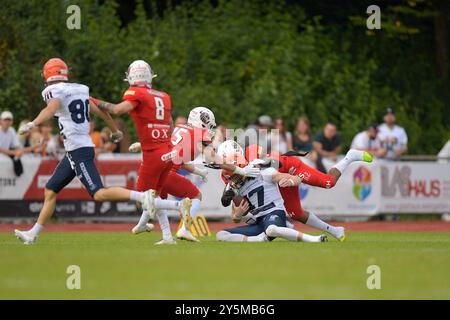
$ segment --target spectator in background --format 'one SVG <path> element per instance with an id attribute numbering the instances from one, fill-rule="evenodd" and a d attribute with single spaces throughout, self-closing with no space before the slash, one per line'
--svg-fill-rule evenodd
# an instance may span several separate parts
<path id="1" fill-rule="evenodd" d="M 395 124 L 396 122 L 395 111 L 391 108 L 387 108 L 384 115 L 384 123 L 378 127 L 379 132 L 378 135 L 382 147 L 387 150 L 386 158 L 391 159 L 396 159 L 400 157 L 407 152 L 407 145 L 408 139 L 405 130 L 401 127 Z"/>
<path id="2" fill-rule="evenodd" d="M 18 136 L 18 137 L 22 147 L 26 148 L 27 147 L 31 147 L 33 144 L 32 133 L 31 131 L 25 134 L 21 135 Z M 21 121 L 18 127 L 19 128 L 25 125 L 31 121 L 27 119 L 22 121 Z M 38 132 L 39 130 L 40 129 L 35 127 Z"/>
<path id="3" fill-rule="evenodd" d="M 59 146 L 58 145 L 57 136 L 56 136 L 52 134 L 53 130 L 53 124 L 51 120 L 44 123 L 40 126 L 40 130 L 41 136 L 42 137 L 40 150 L 42 157 L 49 157 L 58 158 L 58 150 Z"/>
<path id="4" fill-rule="evenodd" d="M 3 111 L 0 116 L 0 153 L 13 157 L 19 158 L 24 152 L 19 140 L 18 136 L 14 128 L 12 127 L 13 123 L 13 114 L 8 111 Z"/>
<path id="5" fill-rule="evenodd" d="M 183 116 L 178 116 L 175 118 L 174 125 L 174 126 L 187 124 L 187 118 Z"/>
<path id="6" fill-rule="evenodd" d="M 326 173 L 327 171 L 323 164 L 322 159 L 327 158 L 334 162 L 338 161 L 337 160 L 337 156 L 341 153 L 342 149 L 340 136 L 338 135 L 336 126 L 334 123 L 328 122 L 325 126 L 323 130 L 314 136 L 313 149 L 317 152 L 318 156 L 317 162 L 317 169 L 322 172 Z"/>
<path id="7" fill-rule="evenodd" d="M 293 150 L 292 134 L 285 128 L 283 119 L 277 118 L 275 121 L 275 126 L 271 133 L 270 139 L 272 143 L 272 148 L 271 152 L 274 153 L 278 152 L 279 154 L 283 154 L 289 151 Z"/>
<path id="8" fill-rule="evenodd" d="M 113 153 L 117 148 L 117 144 L 114 144 L 110 139 L 111 134 L 111 130 L 107 127 L 104 127 L 101 132 L 101 135 L 103 147 L 100 150 L 99 148 L 99 153 Z"/>
<path id="9" fill-rule="evenodd" d="M 310 130 L 310 124 L 309 119 L 305 116 L 301 116 L 303 117 L 298 118 L 296 126 L 295 134 L 293 138 L 293 147 L 295 151 L 300 152 L 311 152 L 313 149 L 313 142 Z"/>
<path id="10" fill-rule="evenodd" d="M 96 122 L 93 120 L 91 120 L 90 125 L 90 136 L 94 144 L 96 149 L 102 149 L 103 145 L 103 141 L 102 138 L 100 131 L 95 130 L 96 128 Z"/>
<path id="11" fill-rule="evenodd" d="M 338 156 L 342 150 L 340 137 L 337 132 L 337 128 L 334 123 L 328 122 L 325 126 L 323 130 L 317 134 L 314 138 L 313 146 L 315 151 L 322 157 L 330 158 L 331 160 L 336 161 Z"/>
<path id="12" fill-rule="evenodd" d="M 319 158 L 318 154 L 313 148 L 313 140 L 311 135 L 310 124 L 309 119 L 305 116 L 303 116 L 298 118 L 296 126 L 295 134 L 293 138 L 293 145 L 294 151 L 301 153 L 309 153 L 305 156 L 316 164 L 316 168 L 323 167 L 322 162 L 318 162 Z"/>
<path id="13" fill-rule="evenodd" d="M 19 140 L 19 138 L 14 128 L 12 127 L 13 123 L 13 114 L 8 111 L 3 111 L 0 116 L 0 154 L 4 154 L 10 157 L 13 161 L 14 171 L 16 176 L 20 176 L 23 172 L 23 167 L 20 158 L 24 153 L 32 152 L 34 149 L 34 147 L 29 147 L 23 148 Z"/>
<path id="14" fill-rule="evenodd" d="M 257 129 L 258 127 L 257 136 L 257 143 L 265 149 L 265 153 L 271 153 L 272 151 L 272 143 L 270 131 L 273 127 L 273 122 L 271 117 L 267 115 L 263 115 L 258 118 L 258 122 Z"/>
<path id="15" fill-rule="evenodd" d="M 121 141 L 116 145 L 118 146 L 114 152 L 115 153 L 128 153 L 128 150 L 131 144 L 131 138 L 126 124 L 124 120 L 120 118 L 118 118 L 115 120 L 117 128 L 123 133 L 123 137 Z"/>
<path id="16" fill-rule="evenodd" d="M 351 146 L 352 149 L 362 150 L 363 151 L 367 151 L 376 157 L 381 158 L 386 155 L 387 150 L 381 147 L 381 144 L 378 138 L 378 126 L 375 124 L 371 124 L 366 130 L 359 133 L 354 137 Z"/>
<path id="17" fill-rule="evenodd" d="M 227 129 L 225 125 L 221 125 L 217 126 L 213 140 L 213 146 L 216 148 L 224 141 L 226 140 L 226 131 Z"/>

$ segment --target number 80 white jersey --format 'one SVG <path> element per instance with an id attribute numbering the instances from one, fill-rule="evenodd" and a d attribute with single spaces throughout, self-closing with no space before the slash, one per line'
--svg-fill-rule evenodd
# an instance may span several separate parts
<path id="1" fill-rule="evenodd" d="M 42 92 L 43 99 L 46 103 L 52 99 L 59 99 L 61 103 L 55 115 L 57 118 L 60 132 L 64 139 L 64 146 L 66 151 L 72 151 L 84 147 L 94 147 L 90 134 L 89 95 L 89 87 L 81 84 L 74 83 L 60 82 L 46 87 Z"/>

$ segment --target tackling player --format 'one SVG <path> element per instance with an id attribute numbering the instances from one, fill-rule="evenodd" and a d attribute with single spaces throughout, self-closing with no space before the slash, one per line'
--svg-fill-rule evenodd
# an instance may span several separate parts
<path id="1" fill-rule="evenodd" d="M 262 166 L 260 175 L 254 179 L 233 175 L 230 176 L 233 192 L 244 198 L 238 206 L 232 203 L 232 217 L 234 221 L 238 221 L 249 211 L 255 221 L 255 223 L 224 230 L 218 232 L 216 236 L 218 241 L 239 242 L 257 242 L 270 241 L 278 237 L 291 241 L 316 242 L 324 242 L 328 240 L 325 235 L 314 236 L 300 232 L 286 226 L 286 213 L 279 187 L 282 188 L 289 186 L 298 186 L 301 182 L 302 178 L 285 173 L 281 173 L 272 167 L 270 161 L 265 163 L 259 160 L 259 164 Z M 227 153 L 228 148 L 224 155 L 228 160 L 233 158 L 238 159 L 242 156 L 238 153 Z M 243 158 L 241 162 L 246 161 Z"/>
<path id="2" fill-rule="evenodd" d="M 172 121 L 171 114 L 171 102 L 168 93 L 152 89 L 152 80 L 155 76 L 149 64 L 142 60 L 137 60 L 131 63 L 126 74 L 126 80 L 130 86 L 124 93 L 122 102 L 115 104 L 99 100 L 91 97 L 91 101 L 101 109 L 113 115 L 129 114 L 135 124 L 138 136 L 143 153 L 143 160 L 138 171 L 137 191 L 149 190 L 146 194 L 148 207 L 144 207 L 144 214 L 150 218 L 154 218 L 158 209 L 178 210 L 184 219 L 189 216 L 191 201 L 188 197 L 180 201 L 163 200 L 158 196 L 172 167 L 171 156 L 171 145 L 170 141 Z M 139 224 L 131 230 L 134 234 L 151 230 L 150 224 Z"/>
<path id="3" fill-rule="evenodd" d="M 308 166 L 299 158 L 297 153 L 289 152 L 283 155 L 273 156 L 279 163 L 279 172 L 288 173 L 300 177 L 303 183 L 313 186 L 329 189 L 334 187 L 342 174 L 345 170 L 352 162 L 357 161 L 372 162 L 372 157 L 368 152 L 352 149 L 347 152 L 345 157 L 340 161 L 326 174 Z M 279 189 L 284 200 L 287 212 L 290 218 L 320 230 L 327 232 L 340 241 L 345 241 L 345 228 L 332 226 L 318 218 L 314 213 L 303 210 L 301 206 L 301 201 L 298 189 L 296 186 Z M 265 157 L 261 154 L 262 148 L 257 145 L 250 145 L 246 150 L 246 160 L 251 161 L 257 158 L 260 159 Z"/>
<path id="4" fill-rule="evenodd" d="M 65 62 L 58 58 L 52 58 L 46 62 L 43 68 L 43 77 L 47 86 L 42 92 L 43 98 L 47 105 L 32 122 L 27 123 L 19 129 L 19 134 L 24 134 L 54 117 L 58 119 L 60 132 L 64 139 L 64 146 L 67 154 L 59 163 L 45 188 L 45 200 L 37 221 L 31 229 L 27 231 L 15 230 L 15 234 L 24 244 L 31 244 L 35 242 L 43 227 L 53 214 L 55 210 L 57 194 L 77 176 L 95 201 L 126 201 L 131 200 L 141 202 L 145 208 L 149 206 L 146 200 L 145 193 L 133 191 L 118 187 L 104 188 L 98 171 L 94 162 L 95 153 L 94 146 L 89 134 L 90 110 L 104 120 L 113 132 L 111 138 L 116 142 L 120 141 L 123 135 L 116 127 L 110 116 L 89 103 L 89 87 L 82 84 L 69 83 L 69 69 Z"/>
<path id="5" fill-rule="evenodd" d="M 196 216 L 199 210 L 202 197 L 200 190 L 188 179 L 177 173 L 177 170 L 182 168 L 205 179 L 207 174 L 207 170 L 198 168 L 194 165 L 188 163 L 196 159 L 199 155 L 203 155 L 210 160 L 215 158 L 215 152 L 211 146 L 215 125 L 215 117 L 212 111 L 204 107 L 196 107 L 189 113 L 187 125 L 177 125 L 172 134 L 172 159 L 174 165 L 167 178 L 161 192 L 161 197 L 166 199 L 169 194 L 178 197 L 186 197 L 192 199 L 192 206 L 190 212 L 190 219 L 185 219 L 182 226 L 177 233 L 177 238 L 193 241 L 199 241 L 190 233 L 190 228 L 192 221 Z M 157 213 L 163 236 L 162 240 L 157 244 L 170 244 L 175 243 L 172 237 L 168 221 L 167 214 L 162 210 Z M 256 176 L 260 170 L 252 167 L 243 168 L 230 164 L 220 164 L 221 167 L 243 176 Z M 144 211 L 135 229 L 147 223 L 150 217 Z M 139 143 L 134 143 L 131 148 L 133 152 L 137 152 L 141 149 Z"/>

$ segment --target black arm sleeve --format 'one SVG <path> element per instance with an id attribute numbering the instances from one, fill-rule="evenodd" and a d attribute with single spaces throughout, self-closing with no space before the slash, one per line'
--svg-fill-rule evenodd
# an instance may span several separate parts
<path id="1" fill-rule="evenodd" d="M 221 198 L 221 202 L 224 207 L 228 207 L 231 203 L 232 200 L 235 195 L 234 191 L 232 189 L 228 189 L 230 190 L 225 191 L 222 196 Z"/>

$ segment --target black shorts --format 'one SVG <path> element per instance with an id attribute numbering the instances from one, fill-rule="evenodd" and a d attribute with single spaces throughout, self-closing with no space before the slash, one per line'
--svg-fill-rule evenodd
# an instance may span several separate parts
<path id="1" fill-rule="evenodd" d="M 286 213 L 282 210 L 276 210 L 266 215 L 258 218 L 257 219 L 255 224 L 247 225 L 229 229 L 224 230 L 235 234 L 242 234 L 248 236 L 256 236 L 260 234 L 266 230 L 269 225 L 275 225 L 281 227 L 286 227 Z M 275 238 L 269 238 L 269 240 L 273 240 Z"/>
<path id="2" fill-rule="evenodd" d="M 103 184 L 99 173 L 95 165 L 95 150 L 91 147 L 84 147 L 66 153 L 65 157 L 61 160 L 46 185 L 46 188 L 58 193 L 77 176 L 83 184 L 92 198 L 98 190 L 103 188 Z"/>

